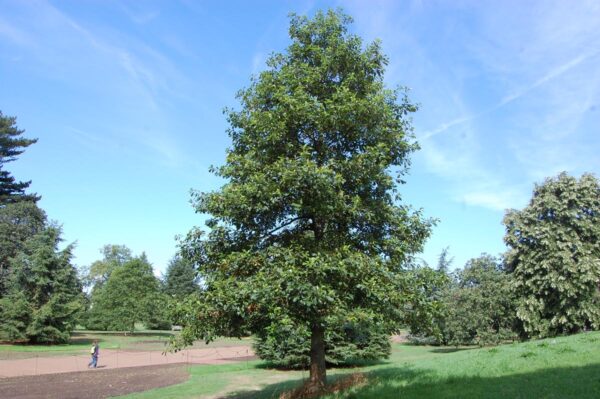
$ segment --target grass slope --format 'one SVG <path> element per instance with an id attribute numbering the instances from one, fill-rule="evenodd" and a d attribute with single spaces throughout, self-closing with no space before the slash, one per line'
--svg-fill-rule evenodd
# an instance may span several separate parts
<path id="1" fill-rule="evenodd" d="M 488 348 L 463 350 L 429 358 L 424 358 L 411 362 L 395 360 L 393 365 L 377 368 L 369 372 L 370 383 L 366 386 L 328 397 L 331 398 L 428 398 L 600 398 L 600 332 Z"/>
<path id="2" fill-rule="evenodd" d="M 379 364 L 351 369 L 335 369 L 328 371 L 330 381 L 358 372 L 366 373 L 369 384 L 325 397 L 329 399 L 445 398 L 600 398 L 600 332 L 488 348 L 446 348 L 404 345 L 395 345 L 390 359 Z M 308 374 L 300 371 L 286 372 L 266 368 L 264 363 L 256 361 L 223 366 L 194 366 L 190 368 L 191 376 L 186 383 L 127 396 L 128 399 L 170 398 L 174 399 L 201 398 L 215 398 L 258 399 L 277 398 L 279 394 L 298 386 Z"/>

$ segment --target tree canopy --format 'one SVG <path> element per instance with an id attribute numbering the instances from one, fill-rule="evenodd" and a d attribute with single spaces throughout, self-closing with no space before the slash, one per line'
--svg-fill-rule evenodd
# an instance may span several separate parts
<path id="1" fill-rule="evenodd" d="M 134 331 L 136 322 L 157 325 L 160 318 L 166 319 L 166 300 L 161 295 L 159 287 L 159 281 L 154 275 L 152 267 L 144 255 L 129 260 L 119 267 L 113 270 L 108 279 L 103 285 L 93 292 L 87 323 L 90 327 L 103 330 Z"/>
<path id="2" fill-rule="evenodd" d="M 516 292 L 519 301 L 517 314 L 523 325 L 524 332 L 530 336 L 543 337 L 576 332 L 588 328 L 600 329 L 600 183 L 592 174 L 585 174 L 579 179 L 563 173 L 556 177 L 547 179 L 544 183 L 536 185 L 529 205 L 522 210 L 510 210 L 503 219 L 506 229 L 505 241 L 510 249 L 506 255 L 507 267 L 513 272 Z"/>
<path id="3" fill-rule="evenodd" d="M 513 291 L 511 275 L 504 270 L 499 260 L 487 254 L 483 254 L 479 257 L 469 260 L 463 269 L 454 273 L 454 282 L 445 292 L 444 302 L 446 307 L 443 332 L 445 343 L 455 345 L 483 345 L 498 344 L 508 340 L 517 339 L 516 326 L 515 296 Z"/>
<path id="4" fill-rule="evenodd" d="M 93 262 L 87 269 L 84 279 L 87 285 L 91 285 L 95 288 L 100 288 L 108 279 L 113 271 L 122 266 L 133 259 L 131 250 L 126 245 L 119 245 L 109 244 L 103 246 L 100 251 L 104 259 Z"/>
<path id="5" fill-rule="evenodd" d="M 208 232 L 193 228 L 183 243 L 183 253 L 197 265 L 206 288 L 199 299 L 188 302 L 193 311 L 180 311 L 186 326 L 181 337 L 187 342 L 199 337 L 209 340 L 218 335 L 240 335 L 247 331 L 264 331 L 286 318 L 306 328 L 311 338 L 310 384 L 316 391 L 325 384 L 325 331 L 343 319 L 359 323 L 369 323 L 386 332 L 395 331 L 405 315 L 403 308 L 416 296 L 402 267 L 422 246 L 429 234 L 431 222 L 402 202 L 396 188 L 409 166 L 409 155 L 418 148 L 413 138 L 409 115 L 417 109 L 403 89 L 388 90 L 383 81 L 387 59 L 382 53 L 378 41 L 363 47 L 362 39 L 348 32 L 351 18 L 338 11 L 319 12 L 312 18 L 292 15 L 289 31 L 291 42 L 286 52 L 272 55 L 267 62 L 268 68 L 253 79 L 250 86 L 237 94 L 242 108 L 226 110 L 232 146 L 228 149 L 225 165 L 211 169 L 227 183 L 218 191 L 193 194 L 196 212 L 212 215 L 207 222 Z"/>
<path id="6" fill-rule="evenodd" d="M 26 194 L 25 191 L 29 186 L 31 182 L 24 182 L 16 181 L 9 171 L 5 170 L 5 164 L 13 161 L 29 146 L 37 141 L 37 139 L 27 139 L 21 136 L 25 130 L 20 130 L 16 125 L 16 118 L 3 115 L 0 110 L 0 206 L 21 201 L 31 201 L 35 202 L 41 198 L 35 194 Z"/>

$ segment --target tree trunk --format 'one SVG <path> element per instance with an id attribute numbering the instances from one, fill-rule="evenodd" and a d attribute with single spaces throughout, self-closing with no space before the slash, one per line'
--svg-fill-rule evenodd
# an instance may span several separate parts
<path id="1" fill-rule="evenodd" d="M 326 380 L 325 346 L 324 327 L 317 322 L 311 325 L 311 352 L 310 377 L 307 389 L 307 394 L 314 394 L 322 392 L 325 388 Z M 324 232 L 324 223 L 317 218 L 313 217 L 313 229 L 315 237 L 315 247 L 318 248 L 322 243 Z"/>
<path id="2" fill-rule="evenodd" d="M 326 380 L 325 346 L 324 337 L 324 328 L 318 324 L 314 324 L 311 329 L 311 356 L 309 388 L 310 393 L 315 393 L 320 392 L 325 388 Z"/>

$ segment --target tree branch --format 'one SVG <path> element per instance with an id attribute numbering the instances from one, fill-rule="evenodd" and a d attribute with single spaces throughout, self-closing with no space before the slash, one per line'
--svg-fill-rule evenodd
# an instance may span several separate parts
<path id="1" fill-rule="evenodd" d="M 262 240 L 270 236 L 274 233 L 281 229 L 286 227 L 295 222 L 302 219 L 306 219 L 306 217 L 301 216 L 297 216 L 299 217 L 294 218 L 279 226 L 275 228 L 261 236 L 259 240 Z"/>

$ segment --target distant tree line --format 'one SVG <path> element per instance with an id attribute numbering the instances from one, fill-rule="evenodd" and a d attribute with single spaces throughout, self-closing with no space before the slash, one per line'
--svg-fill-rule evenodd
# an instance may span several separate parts
<path id="1" fill-rule="evenodd" d="M 421 267 L 420 273 L 428 272 L 435 288 L 428 291 L 429 301 L 439 303 L 438 312 L 432 316 L 434 327 L 432 335 L 413 328 L 413 339 L 447 345 L 473 344 L 484 345 L 495 344 L 516 339 L 541 338 L 600 329 L 600 181 L 589 173 L 578 179 L 563 173 L 536 186 L 528 206 L 521 210 L 509 210 L 504 217 L 506 232 L 504 239 L 509 250 L 498 259 L 486 254 L 467 262 L 463 269 L 450 272 L 447 251 L 443 251 L 437 268 Z"/>
<path id="2" fill-rule="evenodd" d="M 37 140 L 22 137 L 24 132 L 17 127 L 15 118 L 0 114 L 0 341 L 39 343 L 67 343 L 76 325 L 105 330 L 133 331 L 137 322 L 149 329 L 170 328 L 169 308 L 171 302 L 193 293 L 200 288 L 193 265 L 176 256 L 171 262 L 162 281 L 154 276 L 152 267 L 144 254 L 134 257 L 126 246 L 108 245 L 102 249 L 103 259 L 95 262 L 80 274 L 72 262 L 74 245 L 70 243 L 61 249 L 61 228 L 57 223 L 48 221 L 46 214 L 37 204 L 41 196 L 25 192 L 32 182 L 18 182 L 6 168 L 7 163 L 15 161 L 20 154 Z"/>
<path id="3" fill-rule="evenodd" d="M 406 321 L 412 342 L 442 345 L 494 345 L 517 340 L 550 337 L 600 329 L 600 182 L 592 174 L 584 174 L 579 180 L 563 173 L 536 186 L 528 206 L 521 210 L 508 210 L 504 219 L 507 252 L 497 257 L 487 254 L 469 260 L 462 269 L 453 270 L 453 261 L 447 248 L 442 251 L 435 267 L 415 263 L 410 272 L 414 286 L 421 294 L 419 303 L 408 311 Z M 385 358 L 390 352 L 388 335 L 377 330 L 377 325 L 354 323 L 342 318 L 326 335 L 326 357 L 329 364 L 345 364 L 360 360 Z M 310 362 L 310 332 L 287 318 L 281 318 L 277 326 L 256 334 L 255 349 L 260 356 L 276 365 L 286 367 L 306 367 Z"/>
<path id="4" fill-rule="evenodd" d="M 94 262 L 84 273 L 83 279 L 89 290 L 87 305 L 81 321 L 88 329 L 101 330 L 129 331 L 133 332 L 137 323 L 142 324 L 148 329 L 171 329 L 171 322 L 169 310 L 171 302 L 182 299 L 188 295 L 196 293 L 200 290 L 194 266 L 176 255 L 171 261 L 162 280 L 155 276 L 151 265 L 143 253 L 139 256 L 133 256 L 130 249 L 121 245 L 105 245 L 101 251 L 104 259 Z"/>

